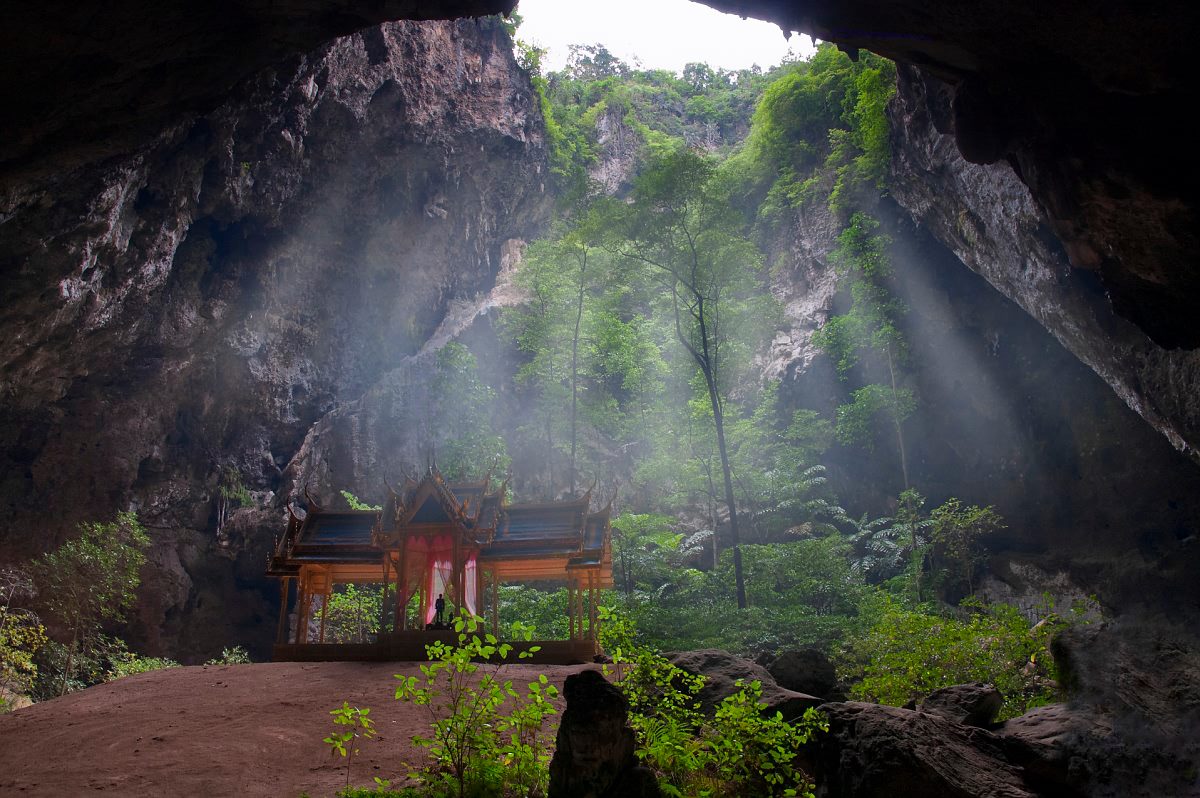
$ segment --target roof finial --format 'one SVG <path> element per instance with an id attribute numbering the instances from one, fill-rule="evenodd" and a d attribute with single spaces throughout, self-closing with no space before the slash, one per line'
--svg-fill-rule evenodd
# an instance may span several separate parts
<path id="1" fill-rule="evenodd" d="M 592 484 L 580 500 L 586 506 L 590 506 L 590 502 L 591 496 L 598 483 L 598 477 L 594 477 Z"/>
<path id="2" fill-rule="evenodd" d="M 620 483 L 619 485 L 619 481 L 614 487 L 613 493 L 608 503 L 603 512 L 607 513 L 611 513 L 613 507 L 619 491 Z"/>

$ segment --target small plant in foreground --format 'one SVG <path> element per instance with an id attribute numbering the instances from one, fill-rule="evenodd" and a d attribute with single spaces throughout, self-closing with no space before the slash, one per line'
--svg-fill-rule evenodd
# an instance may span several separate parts
<path id="1" fill-rule="evenodd" d="M 351 707 L 345 700 L 342 707 L 330 711 L 336 726 L 345 727 L 345 731 L 335 730 L 323 740 L 331 749 L 331 754 L 340 755 L 346 759 L 346 785 L 349 786 L 351 766 L 354 756 L 358 753 L 357 742 L 359 738 L 371 738 L 375 736 L 374 721 L 368 717 L 370 712 L 370 708 Z"/>
<path id="2" fill-rule="evenodd" d="M 231 648 L 224 648 L 219 657 L 215 657 L 203 663 L 210 666 L 219 665 L 248 664 L 252 662 L 246 649 L 241 646 L 235 646 Z"/>
<path id="3" fill-rule="evenodd" d="M 828 730 L 827 720 L 811 708 L 796 722 L 785 721 L 780 712 L 764 717 L 766 706 L 761 700 L 761 683 L 738 684 L 740 690 L 724 699 L 711 719 L 700 713 L 697 696 L 705 680 L 674 665 L 652 649 L 636 643 L 633 623 L 608 608 L 601 608 L 601 638 L 614 661 L 619 686 L 631 704 L 630 722 L 637 736 L 637 757 L 657 774 L 663 793 L 670 796 L 770 798 L 813 795 L 806 775 L 796 763 L 797 750 L 817 732 Z"/>
<path id="4" fill-rule="evenodd" d="M 400 683 L 395 692 L 396 699 L 426 707 L 431 717 L 432 736 L 412 738 L 416 744 L 428 748 L 434 765 L 418 773 L 423 784 L 463 798 L 469 794 L 543 795 L 547 786 L 551 728 L 545 722 L 556 711 L 550 702 L 558 693 L 542 674 L 522 692 L 500 676 L 513 647 L 490 634 L 480 634 L 481 619 L 465 612 L 455 620 L 456 646 L 438 641 L 426 647 L 431 663 L 420 666 L 423 677 L 396 675 Z M 532 628 L 514 623 L 514 633 L 526 642 L 532 638 Z M 526 659 L 539 649 L 535 646 L 517 653 L 517 659 Z"/>
<path id="5" fill-rule="evenodd" d="M 761 702 L 761 684 L 757 680 L 745 685 L 738 679 L 739 691 L 723 700 L 716 710 L 714 721 L 709 730 L 708 744 L 718 778 L 733 789 L 731 794 L 741 796 L 792 796 L 811 795 L 811 787 L 803 770 L 796 765 L 797 751 L 818 731 L 828 731 L 828 721 L 814 709 L 808 708 L 798 722 L 786 722 L 779 711 L 770 716 L 764 716 L 767 705 Z"/>
<path id="6" fill-rule="evenodd" d="M 422 792 L 418 788 L 406 787 L 391 790 L 389 781 L 376 778 L 376 787 L 347 787 L 337 793 L 337 798 L 428 798 L 427 794 Z"/>

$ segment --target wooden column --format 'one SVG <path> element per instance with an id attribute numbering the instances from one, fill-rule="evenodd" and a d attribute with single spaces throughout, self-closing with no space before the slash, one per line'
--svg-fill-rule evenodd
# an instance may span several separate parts
<path id="1" fill-rule="evenodd" d="M 425 560 L 425 566 L 418 578 L 418 584 L 416 589 L 420 597 L 418 603 L 418 610 L 419 614 L 414 624 L 414 629 L 421 630 L 425 628 L 425 620 L 431 598 L 428 594 L 427 587 L 429 580 L 429 573 L 430 567 L 428 555 Z"/>
<path id="2" fill-rule="evenodd" d="M 491 582 L 491 586 L 490 590 L 491 594 L 492 614 L 492 631 L 494 636 L 499 636 L 499 630 L 498 626 L 499 616 L 498 589 L 498 581 L 495 569 L 493 568 L 490 573 Z"/>
<path id="3" fill-rule="evenodd" d="M 277 630 L 276 642 L 280 644 L 286 643 L 287 627 L 287 621 L 290 587 L 290 577 L 282 577 L 280 581 L 280 609 Z"/>
<path id="4" fill-rule="evenodd" d="M 386 549 L 383 553 L 383 582 L 381 606 L 381 615 L 379 625 L 379 634 L 387 632 L 386 619 L 389 595 L 390 577 L 390 554 Z"/>
<path id="5" fill-rule="evenodd" d="M 394 627 L 401 631 L 407 630 L 408 626 L 407 617 L 407 606 L 409 595 L 407 556 L 407 534 L 400 537 L 400 550 L 398 568 L 398 581 L 399 589 L 397 593 L 394 620 Z"/>
<path id="6" fill-rule="evenodd" d="M 451 598 L 454 605 L 454 614 L 457 618 L 462 609 L 465 592 L 465 569 L 462 562 L 461 540 L 457 530 L 455 529 L 451 568 L 451 578 L 453 582 L 454 590 Z M 443 617 L 443 621 L 448 620 Z"/>
<path id="7" fill-rule="evenodd" d="M 483 583 L 483 572 L 479 565 L 478 556 L 476 553 L 475 587 L 476 589 L 476 611 L 478 615 L 486 619 L 487 613 L 485 606 L 486 600 L 486 595 Z"/>
<path id="8" fill-rule="evenodd" d="M 322 595 L 322 600 L 321 615 L 318 642 L 324 643 L 325 632 L 329 601 L 332 591 L 332 582 L 327 582 L 325 591 Z"/>
<path id="9" fill-rule="evenodd" d="M 594 641 L 598 639 L 596 627 L 596 620 L 597 612 L 596 603 L 597 583 L 598 581 L 596 572 L 589 572 L 589 638 Z"/>
<path id="10" fill-rule="evenodd" d="M 577 638 L 577 632 L 578 616 L 577 609 L 578 587 L 573 581 L 569 585 L 569 592 L 568 596 L 569 604 L 569 639 L 573 641 Z"/>
<path id="11" fill-rule="evenodd" d="M 307 629 L 308 619 L 311 603 L 307 574 L 302 570 L 298 585 L 297 623 L 294 643 L 307 643 Z"/>

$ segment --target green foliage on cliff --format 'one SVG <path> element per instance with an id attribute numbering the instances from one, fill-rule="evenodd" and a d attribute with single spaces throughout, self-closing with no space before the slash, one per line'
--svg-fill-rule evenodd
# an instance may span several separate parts
<path id="1" fill-rule="evenodd" d="M 878 232 L 879 222 L 860 212 L 853 215 L 849 224 L 839 236 L 833 259 L 853 300 L 847 312 L 832 317 L 813 337 L 813 341 L 829 355 L 842 379 L 855 386 L 847 400 L 837 408 L 837 437 L 843 444 L 861 446 L 870 452 L 885 438 L 896 445 L 894 451 L 900 468 L 903 489 L 909 488 L 909 482 L 904 423 L 918 406 L 907 368 L 909 350 L 901 325 L 905 309 L 890 287 L 892 268 L 887 254 L 888 238 Z"/>
<path id="2" fill-rule="evenodd" d="M 823 44 L 811 60 L 791 65 L 786 73 L 767 87 L 755 111 L 750 136 L 738 167 L 758 185 L 755 194 L 766 194 L 759 213 L 768 218 L 777 217 L 782 211 L 809 202 L 827 200 L 839 212 L 851 206 L 857 193 L 883 188 L 891 157 L 885 108 L 895 89 L 895 68 L 891 62 L 862 50 L 855 62 L 831 44 Z"/>

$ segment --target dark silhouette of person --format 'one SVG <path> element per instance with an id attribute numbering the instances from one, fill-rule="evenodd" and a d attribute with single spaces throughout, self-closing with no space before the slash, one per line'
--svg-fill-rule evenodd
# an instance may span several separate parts
<path id="1" fill-rule="evenodd" d="M 442 625 L 446 606 L 446 604 L 443 594 L 439 593 L 438 597 L 435 602 L 435 624 Z"/>

